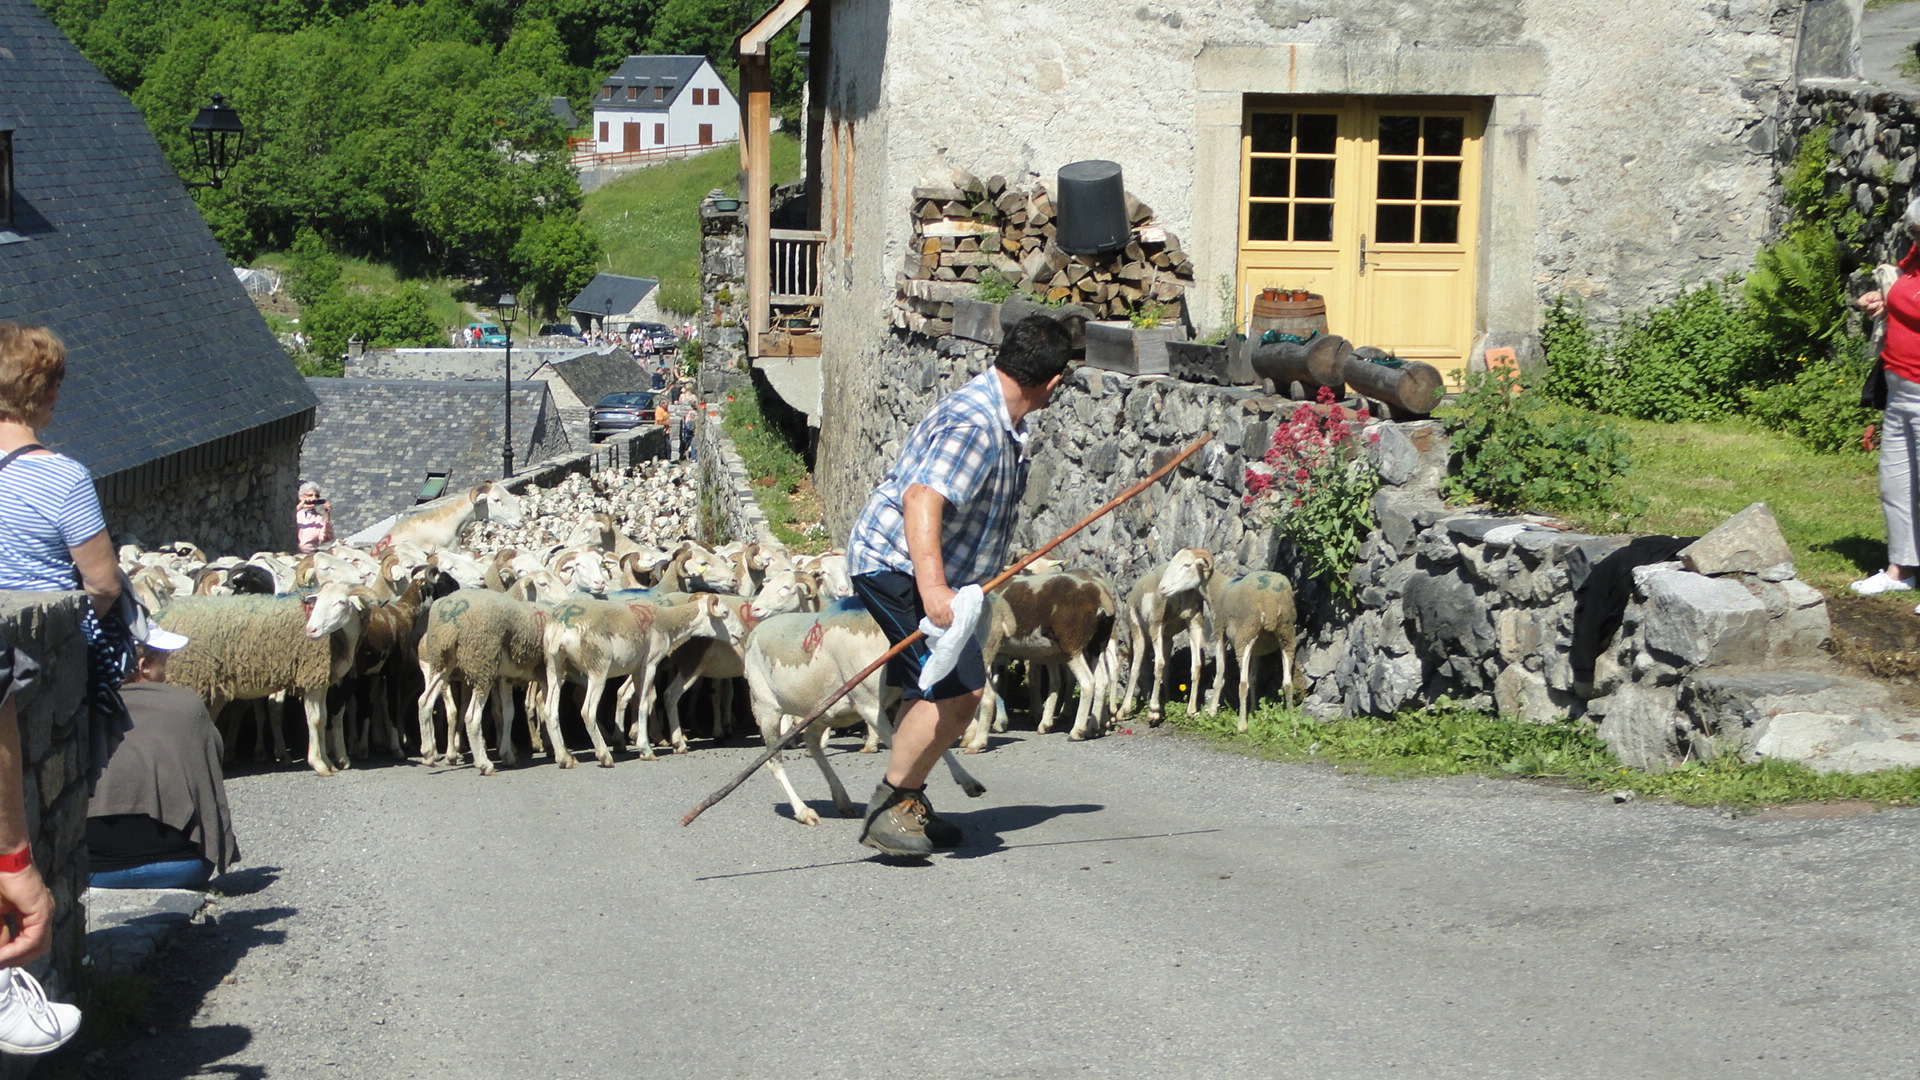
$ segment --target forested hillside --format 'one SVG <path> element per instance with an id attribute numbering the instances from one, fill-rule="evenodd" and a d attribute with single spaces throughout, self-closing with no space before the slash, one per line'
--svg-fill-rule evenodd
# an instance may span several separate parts
<path id="1" fill-rule="evenodd" d="M 184 125 L 214 92 L 224 94 L 247 124 L 247 149 L 222 190 L 196 189 L 193 194 L 223 247 L 237 262 L 288 249 L 309 229 L 333 250 L 389 263 L 411 276 L 446 274 L 510 284 L 547 303 L 584 285 L 598 259 L 599 241 L 579 220 L 580 191 L 566 163 L 568 131 L 547 110 L 550 96 L 565 95 L 584 119 L 590 89 L 628 53 L 706 54 L 731 77 L 731 40 L 759 10 L 750 0 L 101 0 L 39 0 L 45 10 L 115 84 L 128 93 L 184 177 L 194 178 Z M 775 59 L 782 97 L 791 99 L 800 75 L 788 44 Z"/>

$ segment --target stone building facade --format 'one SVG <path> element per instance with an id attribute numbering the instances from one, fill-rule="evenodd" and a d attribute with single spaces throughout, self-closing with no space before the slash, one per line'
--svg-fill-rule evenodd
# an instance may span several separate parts
<path id="1" fill-rule="evenodd" d="M 1119 161 L 1130 193 L 1153 208 L 1156 226 L 1178 237 L 1193 262 L 1192 320 L 1201 334 L 1231 323 L 1256 277 L 1248 272 L 1251 143 L 1261 110 L 1320 109 L 1341 115 L 1341 145 L 1372 137 L 1347 117 L 1454 110 L 1467 119 L 1476 182 L 1458 206 L 1463 265 L 1448 291 L 1417 300 L 1467 320 L 1467 364 L 1498 346 L 1535 358 L 1542 306 L 1556 295 L 1581 296 L 1599 319 L 1670 297 L 1679 287 L 1744 269 L 1776 224 L 1775 176 L 1782 126 L 1803 75 L 1850 75 L 1857 46 L 1858 0 L 1496 0 L 1440 5 L 1384 0 L 1170 0 L 1114 7 L 1048 0 L 937 6 L 897 0 L 816 1 L 809 163 L 819 232 L 823 399 L 819 480 L 832 523 L 843 531 L 863 495 L 877 385 L 885 365 L 896 276 L 907 258 L 914 187 L 946 183 L 953 168 L 1019 185 L 1052 184 L 1059 166 L 1087 158 Z M 1355 291 L 1385 287 L 1362 279 L 1382 248 L 1363 215 L 1359 234 L 1332 240 L 1329 269 Z"/>

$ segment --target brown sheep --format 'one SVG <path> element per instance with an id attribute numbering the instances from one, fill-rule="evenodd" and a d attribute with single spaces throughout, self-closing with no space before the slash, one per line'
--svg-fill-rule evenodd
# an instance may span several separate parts
<path id="1" fill-rule="evenodd" d="M 1246 732 L 1250 691 L 1254 681 L 1254 661 L 1260 656 L 1279 651 L 1282 663 L 1284 700 L 1290 709 L 1294 690 L 1293 661 L 1297 632 L 1296 607 L 1291 583 L 1284 575 L 1269 571 L 1257 571 L 1230 580 L 1216 573 L 1209 588 L 1208 612 L 1212 627 L 1212 650 L 1216 657 L 1216 671 L 1207 706 L 1208 712 L 1217 711 L 1225 683 L 1228 656 L 1227 647 L 1231 646 L 1241 671 L 1239 690 L 1239 731 Z"/>

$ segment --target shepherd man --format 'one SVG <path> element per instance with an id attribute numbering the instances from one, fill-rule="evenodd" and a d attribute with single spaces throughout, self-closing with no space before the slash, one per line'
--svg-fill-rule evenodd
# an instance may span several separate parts
<path id="1" fill-rule="evenodd" d="M 983 608 L 982 584 L 1006 565 L 1017 508 L 1025 492 L 1029 470 L 1027 415 L 1046 406 L 1068 367 L 1072 342 L 1067 328 L 1049 316 L 1030 315 L 1007 332 L 993 366 L 939 402 L 913 430 L 901 454 L 856 519 L 848 545 L 853 588 L 891 642 L 897 644 L 918 628 L 929 635 L 888 663 L 886 676 L 902 693 L 886 774 L 868 804 L 859 843 L 893 856 L 920 857 L 962 844 L 961 830 L 936 816 L 924 790 L 930 770 L 966 729 L 980 701 L 988 674 L 974 629 Z"/>

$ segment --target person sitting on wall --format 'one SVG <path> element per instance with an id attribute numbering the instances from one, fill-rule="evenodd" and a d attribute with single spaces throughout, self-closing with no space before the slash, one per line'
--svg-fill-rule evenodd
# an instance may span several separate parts
<path id="1" fill-rule="evenodd" d="M 221 768 L 222 739 L 198 694 L 164 681 L 169 653 L 187 644 L 187 639 L 145 620 L 136 630 L 136 671 L 121 689 L 132 723 L 112 749 L 89 802 L 86 836 L 93 888 L 204 889 L 216 872 L 223 872 L 241 856 L 232 827 Z"/>
<path id="2" fill-rule="evenodd" d="M 330 503 L 322 497 L 317 485 L 310 481 L 302 483 L 299 489 L 295 515 L 298 550 L 302 553 L 313 553 L 325 544 L 333 542 L 335 537 L 330 518 Z"/>

